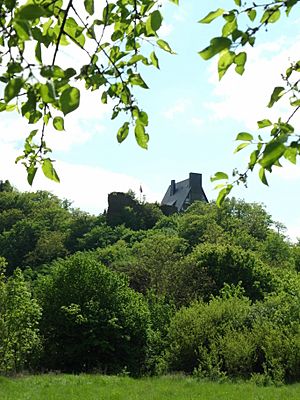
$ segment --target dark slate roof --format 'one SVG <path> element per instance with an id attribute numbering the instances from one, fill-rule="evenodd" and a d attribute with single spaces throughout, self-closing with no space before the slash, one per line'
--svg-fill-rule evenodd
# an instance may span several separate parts
<path id="1" fill-rule="evenodd" d="M 173 206 L 175 206 L 180 211 L 183 207 L 184 203 L 190 192 L 191 188 L 190 189 L 189 179 L 179 182 L 175 183 L 175 187 L 176 189 L 175 193 L 171 196 L 171 185 L 169 186 L 165 195 L 162 201 L 162 204 Z"/>
<path id="2" fill-rule="evenodd" d="M 202 187 L 202 175 L 197 173 L 190 173 L 188 179 L 176 183 L 175 180 L 173 180 L 167 190 L 161 204 L 169 206 L 174 206 L 179 211 L 184 210 L 190 204 L 194 201 L 199 200 L 209 202 Z M 185 203 L 187 199 L 190 202 Z M 172 185 L 174 190 L 172 191 Z"/>

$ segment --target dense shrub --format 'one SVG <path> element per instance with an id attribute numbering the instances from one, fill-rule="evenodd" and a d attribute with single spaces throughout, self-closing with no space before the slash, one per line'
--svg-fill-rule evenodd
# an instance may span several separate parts
<path id="1" fill-rule="evenodd" d="M 264 294 L 273 290 L 275 283 L 273 274 L 270 268 L 265 266 L 254 253 L 246 251 L 236 246 L 204 243 L 196 246 L 193 252 L 187 256 L 181 264 L 180 269 L 177 274 L 179 278 L 177 284 L 178 301 L 182 304 L 187 304 L 192 300 L 201 298 L 208 299 L 211 294 L 216 295 L 225 283 L 236 285 L 240 283 L 245 290 L 246 295 L 251 299 L 255 300 L 263 298 Z"/>
<path id="2" fill-rule="evenodd" d="M 49 275 L 39 279 L 37 283 L 37 293 L 39 301 L 43 309 L 43 314 L 41 322 L 41 332 L 44 338 L 44 357 L 41 361 L 41 367 L 48 369 L 57 369 L 65 371 L 80 371 L 97 369 L 104 372 L 111 373 L 119 372 L 125 368 L 133 374 L 138 374 L 144 362 L 146 352 L 147 334 L 149 323 L 149 311 L 141 296 L 130 289 L 126 280 L 97 262 L 93 256 L 88 254 L 76 254 L 68 259 L 55 262 Z"/>
<path id="3" fill-rule="evenodd" d="M 5 373 L 18 372 L 31 367 L 30 363 L 40 350 L 40 340 L 38 327 L 41 311 L 37 303 L 32 297 L 31 292 L 24 278 L 20 269 L 16 269 L 11 277 L 5 280 L 4 273 L 4 269 L 5 265 L 4 260 L 0 257 L 0 372 Z"/>
<path id="4" fill-rule="evenodd" d="M 246 298 L 225 288 L 222 292 L 222 297 L 213 298 L 209 303 L 197 302 L 187 308 L 183 308 L 176 313 L 170 324 L 169 335 L 169 346 L 165 356 L 171 371 L 194 372 L 197 376 L 215 378 L 219 378 L 223 376 L 249 378 L 253 376 L 255 381 L 260 377 L 259 381 L 280 383 L 298 381 L 300 376 L 300 291 L 294 289 L 292 294 L 285 292 L 270 295 L 264 300 L 253 304 Z"/>
<path id="5" fill-rule="evenodd" d="M 190 373 L 196 369 L 204 375 L 210 375 L 216 371 L 220 371 L 224 368 L 220 344 L 223 338 L 233 331 L 239 332 L 244 330 L 248 322 L 248 318 L 251 306 L 249 300 L 244 297 L 239 297 L 238 292 L 231 295 L 224 294 L 225 298 L 219 297 L 214 298 L 208 303 L 200 302 L 196 302 L 187 308 L 184 307 L 177 312 L 171 322 L 169 332 L 169 348 L 166 355 L 170 369 Z"/>

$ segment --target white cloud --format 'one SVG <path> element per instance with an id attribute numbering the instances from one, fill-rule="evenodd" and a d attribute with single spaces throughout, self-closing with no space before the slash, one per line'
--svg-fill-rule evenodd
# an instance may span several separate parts
<path id="1" fill-rule="evenodd" d="M 51 181 L 44 177 L 41 171 L 38 171 L 32 187 L 27 184 L 25 168 L 19 164 L 14 164 L 14 160 L 18 154 L 18 150 L 11 144 L 0 144 L 0 152 L 2 156 L 0 160 L 0 179 L 4 180 L 7 179 L 21 191 L 25 191 L 48 190 L 61 198 L 65 198 L 73 201 L 73 206 L 89 212 L 97 214 L 102 213 L 107 206 L 107 197 L 108 193 L 115 191 L 127 192 L 131 188 L 137 195 L 141 184 L 143 188 L 143 193 L 149 202 L 160 200 L 160 194 L 151 191 L 149 187 L 141 182 L 138 178 L 123 174 L 110 171 L 103 168 L 69 163 L 60 161 L 55 162 L 55 167 L 59 175 L 61 183 L 59 184 Z"/>
<path id="2" fill-rule="evenodd" d="M 197 128 L 203 127 L 203 123 L 204 123 L 203 119 L 197 117 L 193 117 L 190 121 L 192 125 L 196 127 Z"/>
<path id="3" fill-rule="evenodd" d="M 283 37 L 274 42 L 257 45 L 256 47 L 247 49 L 248 57 L 245 73 L 241 77 L 233 71 L 235 70 L 229 70 L 220 82 L 218 81 L 216 60 L 210 67 L 211 74 L 210 81 L 214 87 L 213 93 L 219 100 L 212 102 L 206 102 L 206 107 L 211 110 L 213 119 L 232 119 L 242 123 L 248 129 L 257 129 L 256 121 L 265 118 L 275 119 L 279 114 L 283 117 L 287 116 L 288 106 L 288 99 L 280 101 L 273 108 L 269 109 L 266 106 L 269 100 L 274 87 L 282 85 L 281 75 L 289 65 L 289 63 L 298 59 L 298 55 L 300 51 L 300 42 L 295 37 L 290 44 L 287 39 Z"/>
<path id="4" fill-rule="evenodd" d="M 191 103 L 190 100 L 186 99 L 180 99 L 178 100 L 166 110 L 163 113 L 163 114 L 167 119 L 172 120 L 176 117 L 177 114 L 184 113 L 189 107 Z"/>

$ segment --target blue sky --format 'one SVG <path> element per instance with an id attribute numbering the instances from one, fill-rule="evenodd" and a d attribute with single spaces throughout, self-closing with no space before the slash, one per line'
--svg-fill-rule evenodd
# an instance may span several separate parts
<path id="1" fill-rule="evenodd" d="M 213 201 L 217 195 L 209 178 L 217 171 L 231 172 L 234 167 L 245 168 L 250 149 L 233 154 L 236 144 L 234 140 L 238 132 L 245 131 L 256 133 L 256 120 L 288 114 L 285 102 L 270 110 L 266 108 L 273 87 L 280 84 L 280 75 L 288 66 L 288 62 L 297 60 L 300 48 L 297 16 L 292 15 L 260 35 L 255 48 L 250 49 L 246 71 L 242 77 L 230 72 L 219 83 L 217 75 L 216 60 L 205 62 L 196 53 L 208 44 L 210 37 L 219 35 L 220 27 L 217 21 L 210 25 L 203 25 L 196 22 L 211 9 L 232 7 L 233 1 L 222 1 L 202 2 L 198 0 L 182 0 L 179 8 L 164 0 L 164 24 L 162 28 L 162 35 L 176 52 L 174 56 L 159 52 L 160 70 L 146 69 L 143 76 L 151 89 L 137 91 L 140 107 L 148 112 L 150 121 L 149 128 L 150 140 L 147 152 L 137 146 L 133 135 L 120 145 L 116 139 L 116 132 L 121 121 L 110 121 L 110 108 L 101 104 L 99 93 L 87 93 L 82 96 L 80 109 L 66 118 L 66 132 L 50 132 L 47 140 L 53 149 L 53 156 L 57 161 L 57 169 L 61 179 L 61 184 L 51 183 L 39 173 L 32 189 L 27 185 L 25 172 L 22 166 L 13 164 L 15 157 L 19 155 L 24 134 L 28 131 L 24 121 L 14 114 L 1 114 L 0 127 L 0 179 L 8 179 L 21 190 L 49 190 L 61 197 L 73 200 L 75 206 L 96 214 L 101 213 L 107 206 L 107 194 L 114 190 L 125 191 L 131 189 L 138 193 L 140 183 L 148 201 L 160 201 L 171 179 L 180 180 L 187 178 L 189 172 L 203 173 L 203 185 L 208 198 Z M 291 238 L 300 237 L 300 214 L 298 209 L 300 169 L 287 163 L 284 169 L 276 169 L 268 178 L 270 187 L 260 184 L 256 171 L 250 178 L 248 188 L 238 187 L 232 192 L 235 197 L 264 204 L 274 219 L 286 225 Z M 295 127 L 299 126 L 299 117 L 297 114 L 293 122 Z M 63 57 L 72 61 L 72 55 L 65 53 Z"/>

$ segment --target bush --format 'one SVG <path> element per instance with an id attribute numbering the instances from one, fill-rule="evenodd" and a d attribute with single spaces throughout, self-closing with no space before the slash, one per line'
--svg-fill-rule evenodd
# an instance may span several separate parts
<path id="1" fill-rule="evenodd" d="M 141 296 L 130 289 L 125 279 L 97 262 L 92 254 L 76 254 L 66 260 L 61 260 L 54 263 L 48 276 L 40 278 L 37 283 L 37 292 L 39 301 L 43 309 L 43 316 L 41 322 L 41 331 L 44 337 L 44 356 L 41 361 L 41 367 L 45 368 L 72 372 L 98 370 L 109 373 L 118 373 L 126 368 L 131 374 L 139 374 L 145 359 L 148 327 L 150 322 L 148 309 Z"/>
<path id="2" fill-rule="evenodd" d="M 239 247 L 229 245 L 211 244 L 199 244 L 190 255 L 188 255 L 181 264 L 180 271 L 178 272 L 179 280 L 177 286 L 179 304 L 189 304 L 189 302 L 198 298 L 203 298 L 207 301 L 211 294 L 217 295 L 225 283 L 236 285 L 240 283 L 245 290 L 246 295 L 253 300 L 262 299 L 265 294 L 273 290 L 275 285 L 272 271 L 261 262 L 255 254 L 244 250 Z"/>
<path id="3" fill-rule="evenodd" d="M 0 351 L 0 372 L 5 373 L 19 372 L 26 368 L 31 367 L 30 363 L 40 348 L 40 340 L 38 327 L 41 311 L 36 301 L 32 298 L 30 290 L 22 274 L 21 270 L 17 268 L 12 275 L 6 282 L 4 276 L 4 263 L 2 258 L 0 258 Z"/>
<path id="4" fill-rule="evenodd" d="M 236 373 L 237 356 L 233 354 L 233 359 L 230 359 L 229 347 L 233 348 L 233 343 L 229 343 L 225 347 L 225 339 L 231 336 L 234 331 L 237 335 L 241 335 L 248 323 L 248 318 L 251 306 L 250 302 L 247 298 L 240 296 L 237 289 L 236 293 L 230 294 L 223 294 L 223 297 L 217 297 L 212 299 L 208 304 L 201 302 L 195 302 L 190 307 L 179 310 L 171 321 L 169 332 L 169 347 L 166 356 L 168 360 L 169 368 L 173 371 L 180 371 L 191 373 L 196 369 L 201 376 L 215 376 L 225 371 L 234 374 Z M 241 358 L 246 358 L 248 357 L 245 353 Z M 239 338 L 236 336 L 236 338 L 232 337 L 232 341 Z"/>

